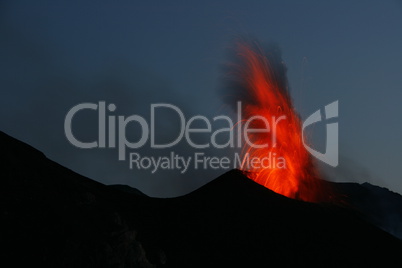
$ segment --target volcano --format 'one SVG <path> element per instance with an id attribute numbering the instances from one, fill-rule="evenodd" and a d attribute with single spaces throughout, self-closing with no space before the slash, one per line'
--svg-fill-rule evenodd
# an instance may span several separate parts
<path id="1" fill-rule="evenodd" d="M 352 209 L 325 203 L 310 203 L 285 197 L 276 193 L 248 178 L 238 170 L 229 171 L 195 191 L 176 198 L 152 198 L 127 187 L 106 186 L 82 176 L 50 160 L 41 152 L 1 132 L 0 136 L 1 156 L 1 199 L 0 208 L 1 224 L 0 241 L 2 248 L 0 260 L 2 267 L 36 266 L 45 267 L 210 267 L 235 266 L 250 267 L 269 266 L 292 267 L 296 266 L 355 267 L 367 266 L 402 267 L 402 242 L 368 222 Z"/>
<path id="2" fill-rule="evenodd" d="M 230 64 L 228 92 L 230 97 L 229 103 L 234 100 L 242 100 L 242 120 L 237 124 L 243 124 L 247 127 L 252 125 L 253 131 L 245 131 L 243 137 L 244 141 L 242 151 L 243 159 L 254 157 L 263 163 L 265 157 L 273 155 L 280 159 L 279 164 L 273 165 L 244 165 L 244 159 L 241 168 L 250 179 L 278 193 L 291 198 L 312 202 L 322 202 L 331 198 L 330 189 L 326 189 L 321 182 L 319 173 L 308 151 L 305 147 L 301 120 L 293 104 L 286 76 L 287 70 L 279 52 L 275 50 L 269 53 L 265 53 L 261 46 L 256 42 L 242 40 L 237 43 L 236 56 L 236 61 Z"/>

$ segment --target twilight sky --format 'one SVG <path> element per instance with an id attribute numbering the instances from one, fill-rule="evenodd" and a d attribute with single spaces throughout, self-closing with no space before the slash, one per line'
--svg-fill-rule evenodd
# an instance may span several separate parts
<path id="1" fill-rule="evenodd" d="M 220 89 L 224 83 L 223 65 L 228 62 L 234 39 L 240 36 L 250 36 L 267 45 L 274 44 L 280 48 L 287 68 L 291 94 L 302 119 L 333 101 L 339 100 L 340 165 L 336 168 L 324 167 L 327 177 L 336 181 L 369 182 L 402 193 L 402 104 L 402 1 L 200 1 L 194 4 L 187 1 L 160 1 L 152 3 L 141 1 L 39 1 L 9 0 L 0 2 L 0 78 L 0 130 L 33 146 L 45 153 L 49 158 L 79 173 L 106 184 L 128 184 L 152 196 L 174 196 L 186 194 L 226 171 L 218 170 L 189 171 L 185 175 L 173 170 L 151 173 L 146 170 L 130 170 L 127 161 L 118 161 L 117 149 L 79 149 L 70 144 L 64 135 L 64 118 L 71 107 L 84 102 L 115 104 L 117 108 L 113 115 L 139 115 L 149 119 L 150 104 L 165 102 L 178 106 L 188 118 L 198 114 L 211 118 L 218 115 L 231 115 L 231 110 L 222 101 Z M 80 139 L 90 141 L 97 137 L 97 115 L 95 111 L 82 114 L 73 124 L 75 132 Z M 169 140 L 177 128 L 178 120 L 172 112 L 158 114 L 157 122 L 159 139 Z M 326 125 L 316 125 L 312 137 L 316 148 L 322 151 Z M 138 151 L 143 155 L 155 156 L 166 155 L 168 151 L 144 148 Z M 175 151 L 183 156 L 193 153 L 186 144 L 179 144 Z M 222 156 L 228 151 L 207 149 L 206 154 Z M 132 125 L 128 130 L 131 140 L 139 139 Z"/>

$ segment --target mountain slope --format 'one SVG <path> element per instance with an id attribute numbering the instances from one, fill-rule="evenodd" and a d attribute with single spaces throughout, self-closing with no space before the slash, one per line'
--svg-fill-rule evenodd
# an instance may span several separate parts
<path id="1" fill-rule="evenodd" d="M 132 223 L 125 221 L 120 211 L 126 208 L 125 204 L 133 201 L 132 197 L 125 198 L 124 194 L 112 190 L 101 184 L 79 175 L 49 160 L 39 151 L 0 132 L 1 163 L 0 214 L 1 227 L 0 240 L 5 251 L 1 251 L 0 263 L 12 263 L 14 267 L 25 267 L 37 264 L 42 267 L 151 267 L 145 257 L 145 253 L 141 245 L 136 239 L 136 231 Z M 1 267 L 10 267 L 5 264 Z"/>
<path id="2" fill-rule="evenodd" d="M 326 204 L 312 204 L 289 199 L 273 192 L 246 178 L 240 171 L 232 170 L 190 194 L 176 198 L 162 199 L 127 193 L 101 184 L 79 175 L 49 160 L 39 151 L 0 132 L 1 164 L 1 233 L 0 242 L 5 250 L 1 254 L 0 262 L 10 261 L 18 267 L 37 264 L 41 267 L 214 267 L 240 265 L 249 267 L 262 266 L 308 266 L 345 267 L 366 266 L 401 267 L 402 263 L 399 256 L 402 251 L 402 242 L 363 220 L 351 210 Z"/>
<path id="3" fill-rule="evenodd" d="M 348 207 L 357 211 L 368 221 L 402 240 L 402 196 L 396 193 L 389 191 L 388 189 L 366 183 L 361 184 L 355 183 L 333 183 L 332 188 L 337 192 L 342 195 L 342 199 L 348 206 Z"/>

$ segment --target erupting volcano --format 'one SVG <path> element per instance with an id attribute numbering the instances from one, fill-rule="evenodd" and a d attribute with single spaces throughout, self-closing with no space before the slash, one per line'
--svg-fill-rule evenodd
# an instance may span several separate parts
<path id="1" fill-rule="evenodd" d="M 241 64 L 237 65 L 235 74 L 237 81 L 241 85 L 242 105 L 242 122 L 259 131 L 248 132 L 243 138 L 247 140 L 244 144 L 242 152 L 243 159 L 250 157 L 261 159 L 269 155 L 273 155 L 283 158 L 285 162 L 285 167 L 272 166 L 268 168 L 263 166 L 250 166 L 243 170 L 249 178 L 266 187 L 278 193 L 288 197 L 313 202 L 320 201 L 324 193 L 322 184 L 317 171 L 308 152 L 303 145 L 301 121 L 295 110 L 286 84 L 281 76 L 285 74 L 273 68 L 272 63 L 260 49 L 245 43 L 238 44 L 237 56 L 241 59 Z M 279 60 L 280 68 L 284 70 L 284 64 Z"/>

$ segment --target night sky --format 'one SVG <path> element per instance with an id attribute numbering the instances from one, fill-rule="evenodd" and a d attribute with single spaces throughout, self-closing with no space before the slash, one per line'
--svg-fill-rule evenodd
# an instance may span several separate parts
<path id="1" fill-rule="evenodd" d="M 339 100 L 340 165 L 336 168 L 323 166 L 327 178 L 337 181 L 368 182 L 402 193 L 402 104 L 402 1 L 201 1 L 197 3 L 186 1 L 164 1 L 149 3 L 137 1 L 26 1 L 0 1 L 0 65 L 1 71 L 0 130 L 35 147 L 45 153 L 47 157 L 79 173 L 106 184 L 127 184 L 153 196 L 175 196 L 185 194 L 222 174 L 225 170 L 190 171 L 184 174 L 173 171 L 156 172 L 130 170 L 127 162 L 118 161 L 117 151 L 113 149 L 79 149 L 70 144 L 64 134 L 64 118 L 71 107 L 83 102 L 116 104 L 114 115 L 139 115 L 149 117 L 150 104 L 165 102 L 178 106 L 188 117 L 199 114 L 210 118 L 222 114 L 229 114 L 233 111 L 222 100 L 222 88 L 225 83 L 224 71 L 236 38 L 244 37 L 257 39 L 263 45 L 275 44 L 280 49 L 286 66 L 291 95 L 302 119 L 333 101 Z M 92 141 L 97 135 L 97 113 L 85 113 L 74 124 L 77 136 L 83 140 Z M 164 140 L 178 128 L 173 114 L 165 113 L 158 117 L 159 138 Z M 325 128 L 324 124 L 315 126 L 312 138 L 316 148 L 322 150 Z M 142 148 L 139 153 L 146 155 L 165 155 L 167 151 Z M 181 144 L 174 150 L 183 155 L 193 153 L 185 144 Z M 206 149 L 208 155 L 224 155 L 229 151 Z M 130 131 L 131 139 L 136 139 L 134 126 Z M 28 160 L 21 158 L 21 166 Z"/>

